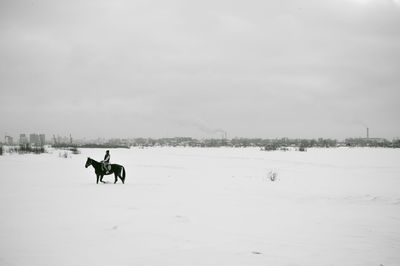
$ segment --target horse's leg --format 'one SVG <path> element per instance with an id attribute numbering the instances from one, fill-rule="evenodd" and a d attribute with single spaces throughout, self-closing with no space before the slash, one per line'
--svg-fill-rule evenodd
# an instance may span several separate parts
<path id="1" fill-rule="evenodd" d="M 115 179 L 114 185 L 117 181 L 118 179 L 117 173 L 114 173 Z"/>
<path id="2" fill-rule="evenodd" d="M 99 175 L 96 175 L 97 179 L 96 185 L 97 183 L 98 185 L 99 179 Z"/>
<path id="3" fill-rule="evenodd" d="M 105 183 L 102 179 L 103 179 L 103 175 L 100 175 L 100 182 Z"/>
<path id="4" fill-rule="evenodd" d="M 118 175 L 124 185 L 124 181 L 125 177 L 124 178 L 125 172 L 123 165 L 121 169 L 121 170 L 119 175 Z"/>

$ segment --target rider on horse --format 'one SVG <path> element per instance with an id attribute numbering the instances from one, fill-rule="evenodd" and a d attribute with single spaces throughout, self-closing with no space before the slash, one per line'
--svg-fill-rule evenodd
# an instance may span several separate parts
<path id="1" fill-rule="evenodd" d="M 102 169 L 107 172 L 108 172 L 109 169 L 108 168 L 110 159 L 110 155 L 109 150 L 107 150 L 103 161 L 101 161 L 102 165 Z"/>

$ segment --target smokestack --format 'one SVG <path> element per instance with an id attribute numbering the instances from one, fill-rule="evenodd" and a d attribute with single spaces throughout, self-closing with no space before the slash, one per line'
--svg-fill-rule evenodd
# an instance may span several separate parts
<path id="1" fill-rule="evenodd" d="M 366 128 L 367 134 L 367 139 L 369 139 L 369 128 L 368 127 Z"/>

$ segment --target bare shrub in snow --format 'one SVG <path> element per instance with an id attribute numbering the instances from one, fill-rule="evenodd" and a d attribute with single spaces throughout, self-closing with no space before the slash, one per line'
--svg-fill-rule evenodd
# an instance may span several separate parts
<path id="1" fill-rule="evenodd" d="M 275 171 L 272 170 L 268 173 L 267 177 L 268 175 L 268 179 L 272 180 L 270 181 L 275 181 L 277 177 L 277 173 Z"/>
<path id="2" fill-rule="evenodd" d="M 59 157 L 62 158 L 68 158 L 69 156 L 67 151 L 62 152 L 64 153 L 59 152 Z"/>
<path id="3" fill-rule="evenodd" d="M 80 150 L 76 147 L 72 147 L 71 149 L 70 147 L 70 151 L 73 152 L 71 153 L 75 155 L 80 154 Z"/>

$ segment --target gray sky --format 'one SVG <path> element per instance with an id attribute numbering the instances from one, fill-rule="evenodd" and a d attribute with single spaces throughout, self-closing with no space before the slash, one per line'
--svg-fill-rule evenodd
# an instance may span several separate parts
<path id="1" fill-rule="evenodd" d="M 400 96 L 400 0 L 351 0 L 257 1 L 213 0 L 191 1 L 180 0 L 138 1 L 31 1 L 1 0 L 0 6 L 0 133 L 15 135 L 21 133 L 71 134 L 76 137 L 149 137 L 178 136 L 209 137 L 218 136 L 218 129 L 225 129 L 230 137 L 294 137 L 311 138 L 324 137 L 339 138 L 365 136 L 365 126 L 370 126 L 370 137 L 400 137 Z"/>

